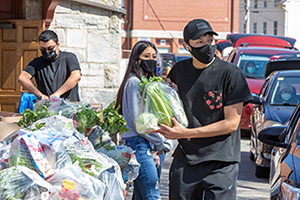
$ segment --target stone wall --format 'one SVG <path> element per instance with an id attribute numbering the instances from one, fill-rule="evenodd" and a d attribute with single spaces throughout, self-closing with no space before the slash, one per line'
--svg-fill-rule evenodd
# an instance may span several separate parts
<path id="1" fill-rule="evenodd" d="M 93 103 L 103 103 L 105 106 L 115 99 L 117 90 L 121 82 L 120 75 L 121 49 L 121 39 L 120 30 L 121 16 L 108 10 L 102 9 L 96 6 L 93 6 L 69 0 L 61 0 L 55 10 L 54 17 L 49 28 L 57 33 L 61 44 L 60 49 L 64 51 L 74 52 L 77 56 L 82 70 L 82 78 L 79 84 L 81 100 Z M 120 0 L 85 0 L 93 2 L 100 3 L 112 6 L 120 7 Z"/>
<path id="2" fill-rule="evenodd" d="M 24 19 L 33 20 L 42 19 L 42 10 L 43 0 L 23 0 L 22 3 L 23 3 L 22 8 L 22 14 Z"/>

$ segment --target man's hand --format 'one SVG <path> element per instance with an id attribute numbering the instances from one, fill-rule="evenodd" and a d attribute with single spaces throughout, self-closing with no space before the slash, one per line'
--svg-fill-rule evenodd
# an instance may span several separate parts
<path id="1" fill-rule="evenodd" d="M 58 93 L 57 92 L 53 93 L 51 96 L 50 94 L 50 98 L 55 97 L 61 98 L 59 97 L 62 96 Z"/>
<path id="2" fill-rule="evenodd" d="M 176 118 L 171 117 L 171 119 L 174 125 L 172 128 L 162 124 L 159 125 L 161 129 L 160 129 L 157 131 L 155 131 L 160 133 L 168 139 L 179 139 L 186 138 L 187 135 L 186 134 L 188 130 L 187 128 L 186 128 L 175 119 Z"/>
<path id="3" fill-rule="evenodd" d="M 40 96 L 42 101 L 44 99 L 49 99 L 49 96 L 43 94 Z"/>

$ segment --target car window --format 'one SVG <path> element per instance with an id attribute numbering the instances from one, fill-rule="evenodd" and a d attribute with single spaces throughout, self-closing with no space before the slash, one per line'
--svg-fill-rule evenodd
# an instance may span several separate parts
<path id="1" fill-rule="evenodd" d="M 300 145 L 300 127 L 299 129 L 300 125 L 300 115 L 298 112 L 298 115 L 296 119 L 297 119 L 297 123 L 295 123 L 291 130 L 295 130 L 294 131 L 290 131 L 290 135 L 289 133 L 286 138 L 286 143 L 289 142 L 290 138 L 291 140 L 291 136 L 293 133 L 297 133 L 296 144 L 299 145 Z"/>
<path id="2" fill-rule="evenodd" d="M 265 84 L 263 85 L 259 94 L 260 94 L 260 97 L 262 97 L 266 95 L 266 92 L 269 85 L 270 80 L 269 79 L 265 79 L 267 80 L 263 83 Z"/>
<path id="3" fill-rule="evenodd" d="M 265 79 L 264 75 L 266 63 L 268 62 L 271 55 L 253 54 L 249 54 L 245 53 L 240 55 L 237 62 L 237 66 L 241 69 L 246 78 L 261 79 Z"/>
<path id="4" fill-rule="evenodd" d="M 276 81 L 275 85 L 270 93 L 271 98 L 270 100 L 270 104 L 273 105 L 279 105 L 288 104 L 296 106 L 299 103 L 300 99 L 300 77 L 290 76 L 285 77 L 279 76 Z"/>
<path id="5" fill-rule="evenodd" d="M 236 55 L 237 49 L 238 48 L 233 48 L 233 49 L 227 58 L 226 61 L 234 63 L 233 62 L 234 60 Z"/>
<path id="6" fill-rule="evenodd" d="M 193 56 L 178 56 L 180 55 L 176 56 L 176 61 L 174 62 L 176 62 L 187 59 L 191 58 Z"/>

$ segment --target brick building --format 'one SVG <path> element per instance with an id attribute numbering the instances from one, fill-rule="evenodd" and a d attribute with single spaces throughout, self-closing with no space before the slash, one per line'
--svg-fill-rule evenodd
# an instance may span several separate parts
<path id="1" fill-rule="evenodd" d="M 215 39 L 225 39 L 227 34 L 231 32 L 238 32 L 239 28 L 239 0 L 225 0 L 221 1 L 217 0 L 192 0 L 188 1 L 180 0 L 124 0 L 123 5 L 127 12 L 122 25 L 123 34 L 122 37 L 122 43 L 123 57 L 126 58 L 129 54 L 130 50 L 137 41 L 142 40 L 148 40 L 152 42 L 157 46 L 160 53 L 166 53 L 170 52 L 175 53 L 187 53 L 182 46 L 183 39 L 182 32 L 184 27 L 190 19 L 203 18 L 210 22 L 214 30 L 218 32 L 219 36 Z"/>

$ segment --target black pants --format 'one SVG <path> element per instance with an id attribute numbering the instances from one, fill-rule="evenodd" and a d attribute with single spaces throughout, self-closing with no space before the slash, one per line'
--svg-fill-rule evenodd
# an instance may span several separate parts
<path id="1" fill-rule="evenodd" d="M 175 159 L 174 158 L 170 170 L 169 178 L 170 182 L 169 187 L 169 196 L 170 200 L 236 200 L 236 187 L 238 172 L 238 162 L 231 163 L 215 161 L 211 161 L 202 163 L 195 165 L 187 165 L 182 163 Z"/>

